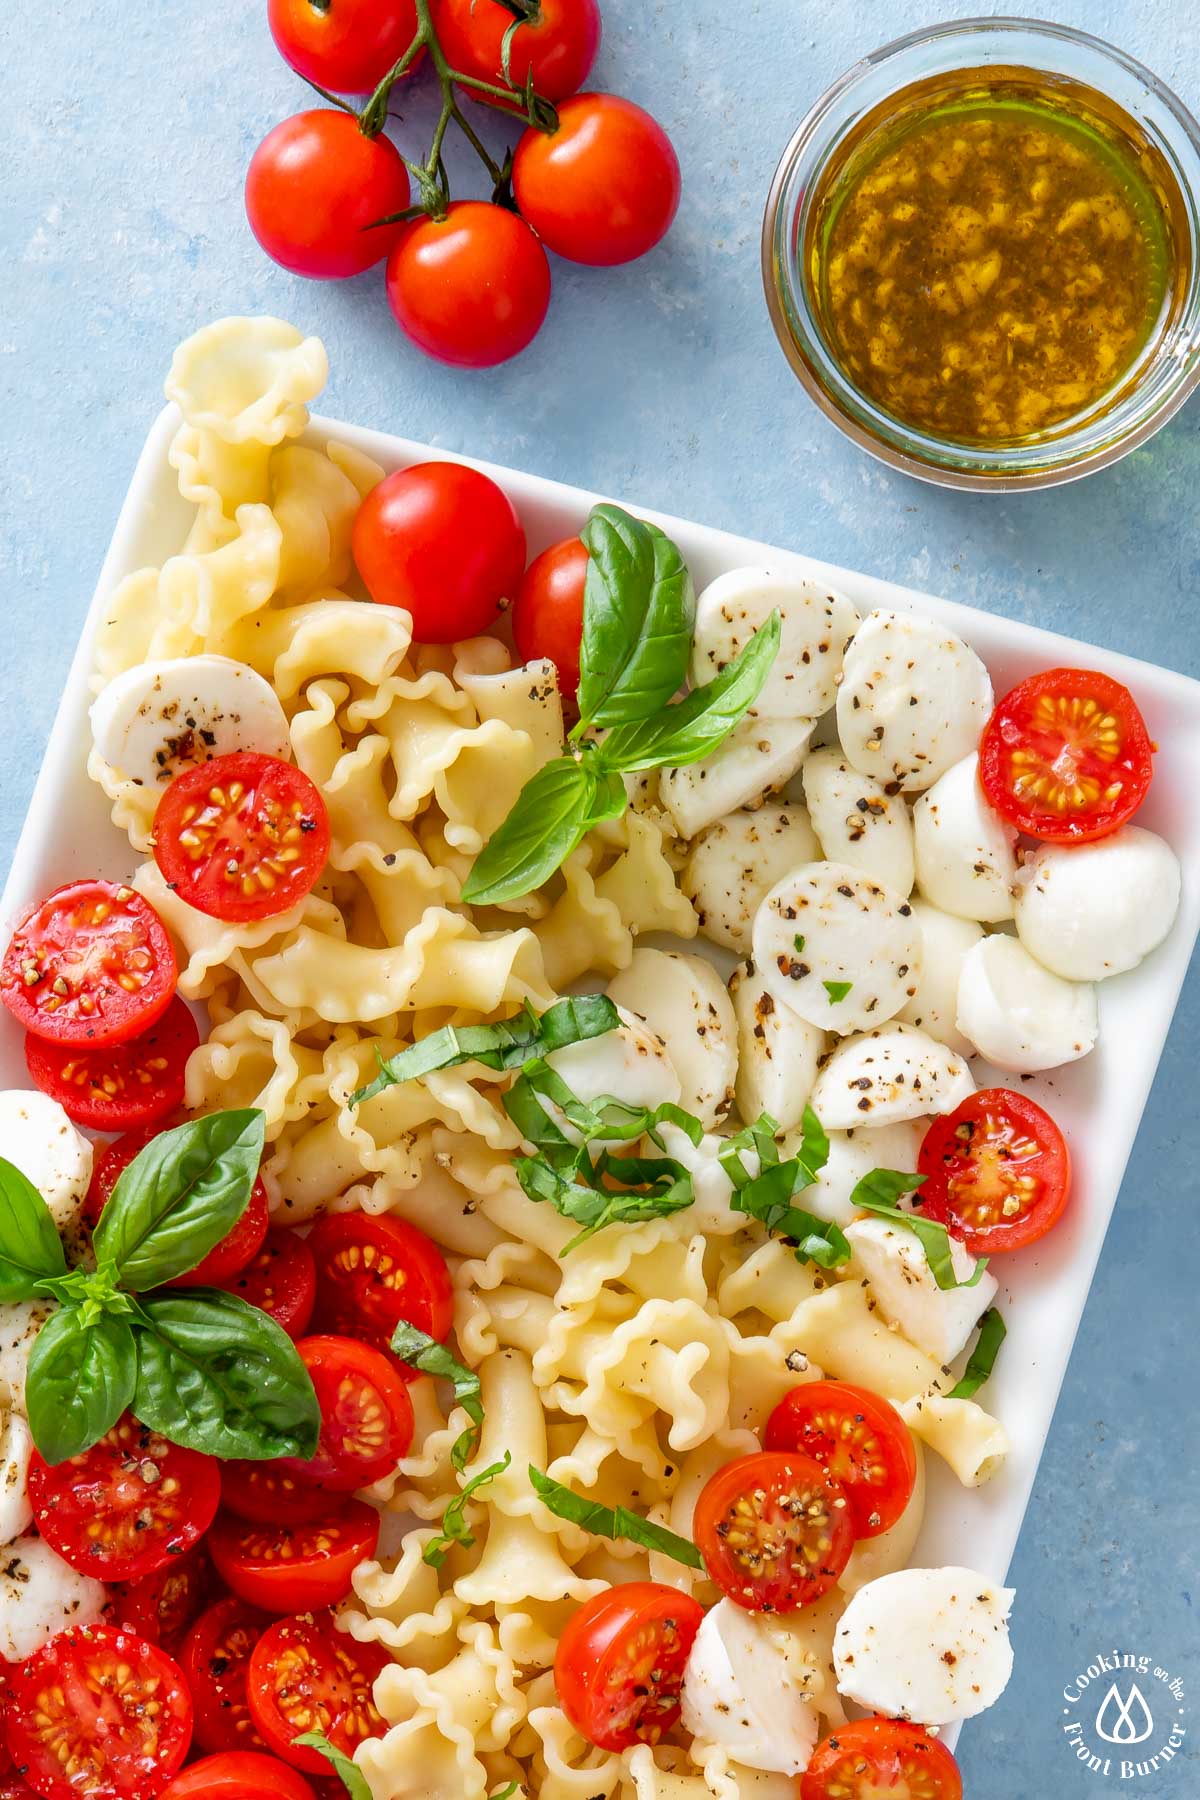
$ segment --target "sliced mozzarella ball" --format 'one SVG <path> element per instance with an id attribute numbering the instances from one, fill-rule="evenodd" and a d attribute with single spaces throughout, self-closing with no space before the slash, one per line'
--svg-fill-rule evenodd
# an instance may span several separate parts
<path id="1" fill-rule="evenodd" d="M 37 1535 L 27 1535 L 9 1546 L 0 1562 L 0 1656 L 10 1663 L 24 1661 L 65 1628 L 98 1623 L 108 1595 L 103 1583 L 76 1572 Z"/>
<path id="2" fill-rule="evenodd" d="M 1097 981 L 1133 968 L 1165 939 L 1174 923 L 1180 901 L 1181 877 L 1179 861 L 1172 849 L 1156 834 L 1135 826 L 1126 826 L 1108 838 L 1082 846 L 1040 845 L 1027 857 L 1016 905 L 1017 931 L 1028 952 L 1053 973 L 1077 981 Z"/>
<path id="3" fill-rule="evenodd" d="M 722 817 L 759 800 L 764 795 L 782 786 L 801 766 L 815 725 L 812 719 L 771 720 L 747 716 L 740 722 L 716 751 L 701 762 L 676 769 L 664 770 L 660 780 L 660 798 L 681 837 L 690 839 Z"/>
<path id="4" fill-rule="evenodd" d="M 978 780 L 978 753 L 972 753 L 949 770 L 918 800 L 914 810 L 917 882 L 922 895 L 944 911 L 974 921 L 997 922 L 1013 918 L 1013 886 L 1016 876 L 1015 845 L 1018 833 L 988 806 Z"/>
<path id="5" fill-rule="evenodd" d="M 834 747 L 811 752 L 804 762 L 802 776 L 808 812 L 826 858 L 861 869 L 901 896 L 909 895 L 914 881 L 914 848 L 912 823 L 906 803 L 898 794 L 889 794 L 882 783 L 858 770 Z"/>
<path id="6" fill-rule="evenodd" d="M 53 1310 L 55 1303 L 47 1300 L 0 1303 L 0 1385 L 10 1394 L 12 1407 L 23 1413 L 25 1408 L 25 1381 L 32 1346 L 42 1326 Z"/>
<path id="7" fill-rule="evenodd" d="M 0 1091 L 0 1156 L 17 1167 L 43 1196 L 60 1231 L 70 1227 L 76 1218 L 91 1179 L 93 1145 L 76 1129 L 59 1103 L 39 1092 L 22 1090 Z"/>
<path id="8" fill-rule="evenodd" d="M 746 1225 L 746 1215 L 731 1208 L 732 1181 L 718 1159 L 727 1139 L 707 1132 L 695 1146 L 686 1133 L 676 1125 L 665 1123 L 659 1129 L 663 1151 L 689 1171 L 693 1178 L 694 1202 L 686 1214 L 689 1230 L 708 1236 L 732 1236 Z M 741 1158 L 751 1177 L 759 1172 L 757 1157 L 750 1151 Z"/>
<path id="9" fill-rule="evenodd" d="M 1007 1624 L 1014 1594 L 982 1575 L 959 1566 L 937 1569 L 907 1569 L 885 1575 L 861 1588 L 844 1612 L 835 1632 L 834 1657 L 840 1693 L 877 1713 L 933 1726 L 973 1717 L 995 1703 L 1009 1682 L 1013 1659 Z"/>
<path id="10" fill-rule="evenodd" d="M 638 1017 L 618 1005 L 622 1023 L 617 1030 L 555 1050 L 545 1059 L 578 1098 L 589 1104 L 603 1097 L 611 1097 L 632 1106 L 653 1108 L 665 1103 L 679 1103 L 681 1092 L 679 1076 L 662 1040 Z M 551 1101 L 543 1102 L 572 1142 L 579 1142 L 579 1134 Z"/>
<path id="11" fill-rule="evenodd" d="M 879 1029 L 850 1038 L 837 1047 L 819 1075 L 812 1097 L 812 1105 L 827 1129 L 849 1129 L 856 1125 L 883 1125 L 951 1111 L 975 1090 L 966 1062 L 924 1032 L 904 1023 L 894 1022 Z"/>
<path id="12" fill-rule="evenodd" d="M 634 950 L 629 966 L 611 981 L 607 992 L 617 1005 L 642 1020 L 665 1045 L 680 1082 L 680 1103 L 710 1129 L 732 1106 L 737 1067 L 737 1029 L 732 1003 L 719 975 L 710 963 L 699 957 L 650 949 Z"/>
<path id="13" fill-rule="evenodd" d="M 753 929 L 754 963 L 775 998 L 818 1027 L 846 1034 L 891 1018 L 907 1000 L 919 974 L 920 936 L 907 901 L 856 869 L 841 863 L 814 862 L 792 872 L 770 891 L 759 910 Z"/>
<path id="14" fill-rule="evenodd" d="M 222 655 L 203 655 L 138 665 L 113 679 L 96 698 L 89 713 L 97 753 L 121 775 L 147 786 L 168 783 L 180 770 L 234 751 L 256 751 L 285 758 L 291 752 L 287 718 L 272 686 L 253 669 Z"/>
<path id="15" fill-rule="evenodd" d="M 923 791 L 976 746 L 993 707 L 992 685 L 986 667 L 967 643 L 929 619 L 878 610 L 867 617 L 847 651 L 837 702 L 838 733 L 846 755 L 855 767 L 887 784 L 896 782 L 906 791 Z"/>
<path id="16" fill-rule="evenodd" d="M 751 963 L 736 971 L 730 985 L 738 1032 L 737 1103 L 742 1119 L 750 1124 L 764 1111 L 775 1120 L 783 1132 L 799 1124 L 816 1080 L 819 1059 L 825 1049 L 825 1033 L 777 1000 Z"/>
<path id="17" fill-rule="evenodd" d="M 804 577 L 757 567 L 729 571 L 709 584 L 698 597 L 692 656 L 692 679 L 697 686 L 714 680 L 777 610 L 781 621 L 781 643 L 776 659 L 754 706 L 755 714 L 765 718 L 812 719 L 826 711 L 834 702 L 846 645 L 858 625 L 858 613 L 847 599 Z"/>
<path id="18" fill-rule="evenodd" d="M 697 909 L 702 935 L 741 954 L 748 953 L 754 917 L 768 890 L 790 870 L 819 858 L 821 851 L 805 810 L 800 806 L 767 804 L 755 810 L 738 811 L 720 820 L 696 841 L 681 876 L 681 888 Z"/>
<path id="19" fill-rule="evenodd" d="M 964 1057 L 973 1053 L 973 1047 L 957 1028 L 957 997 L 962 964 L 967 952 L 983 937 L 982 927 L 976 922 L 947 913 L 914 895 L 911 904 L 921 934 L 922 952 L 917 989 L 896 1017 L 924 1030 L 949 1049 Z"/>
<path id="20" fill-rule="evenodd" d="M 916 1172 L 916 1160 L 925 1131 L 924 1122 L 905 1121 L 897 1124 L 828 1132 L 829 1156 L 815 1183 L 802 1191 L 795 1204 L 821 1218 L 845 1226 L 859 1216 L 850 1198 L 858 1182 L 877 1168 L 906 1172 Z M 797 1132 L 783 1139 L 780 1152 L 784 1160 L 798 1153 L 802 1134 Z"/>
<path id="21" fill-rule="evenodd" d="M 682 1689 L 682 1717 L 685 1728 L 700 1742 L 719 1746 L 748 1768 L 794 1776 L 806 1769 L 820 1733 L 814 1690 L 820 1685 L 815 1660 L 804 1655 L 797 1637 L 789 1633 L 785 1624 L 745 1612 L 724 1598 L 706 1613 L 689 1653 Z"/>
<path id="22" fill-rule="evenodd" d="M 28 1474 L 33 1445 L 30 1428 L 22 1412 L 11 1401 L 4 1406 L 3 1424 L 0 1428 L 0 1545 L 8 1545 L 28 1529 L 33 1519 L 33 1511 L 28 1492 Z"/>
<path id="23" fill-rule="evenodd" d="M 1076 1060 L 1092 1051 L 1099 1030 L 1096 989 L 1090 984 L 1068 981 L 1044 968 L 1017 939 L 999 933 L 985 937 L 964 956 L 960 974 L 957 1003 L 957 1028 L 986 1059 L 1002 1069 L 1018 1073 L 1034 1073 Z"/>
<path id="24" fill-rule="evenodd" d="M 979 1320 L 997 1293 L 997 1281 L 986 1269 L 977 1284 L 949 1289 L 939 1289 L 919 1238 L 911 1231 L 875 1216 L 857 1220 L 845 1230 L 853 1251 L 852 1272 L 868 1282 L 881 1314 L 909 1341 L 944 1366 L 949 1365 L 966 1344 Z M 948 1239 L 955 1276 L 961 1282 L 968 1282 L 976 1266 L 976 1257 L 953 1238 Z"/>

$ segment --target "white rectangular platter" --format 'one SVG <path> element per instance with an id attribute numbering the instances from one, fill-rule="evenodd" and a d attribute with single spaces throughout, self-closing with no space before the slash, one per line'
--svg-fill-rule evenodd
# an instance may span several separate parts
<path id="1" fill-rule="evenodd" d="M 1009 1334 L 985 1401 L 1007 1426 L 1013 1452 L 1002 1473 L 985 1490 L 966 1492 L 940 1468 L 931 1470 L 930 1505 L 913 1563 L 965 1563 L 1002 1578 L 1009 1564 L 1097 1261 L 1200 924 L 1200 682 L 1107 651 L 683 520 L 646 512 L 678 542 L 699 588 L 724 570 L 752 563 L 807 574 L 845 593 L 861 611 L 884 607 L 927 614 L 963 636 L 986 661 L 998 693 L 1034 670 L 1068 663 L 1103 670 L 1131 688 L 1160 747 L 1152 791 L 1138 821 L 1162 833 L 1180 856 L 1184 871 L 1182 910 L 1170 938 L 1141 968 L 1102 986 L 1100 1044 L 1089 1058 L 1024 1087 L 1052 1111 L 1069 1138 L 1075 1168 L 1074 1195 L 1067 1217 L 1043 1245 L 993 1262 Z M 125 839 L 111 826 L 104 796 L 85 777 L 92 636 L 109 596 L 128 572 L 163 561 L 178 549 L 191 522 L 166 457 L 179 415 L 167 407 L 150 432 L 127 496 L 66 687 L 0 906 L 4 937 L 20 908 L 63 881 L 86 874 L 122 875 L 131 859 Z M 531 554 L 578 529 L 600 496 L 487 463 L 478 464 L 507 490 L 524 520 Z M 332 437 L 358 447 L 390 470 L 448 454 L 425 445 L 314 416 L 306 440 L 321 445 Z M 27 1086 L 20 1031 L 6 1012 L 0 1020 L 0 1086 Z"/>

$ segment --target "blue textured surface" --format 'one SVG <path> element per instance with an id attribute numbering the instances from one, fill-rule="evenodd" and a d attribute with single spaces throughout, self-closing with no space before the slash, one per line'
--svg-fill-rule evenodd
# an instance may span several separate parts
<path id="1" fill-rule="evenodd" d="M 778 153 L 807 103 L 866 47 L 957 9 L 938 0 L 742 0 L 604 0 L 607 35 L 595 81 L 645 102 L 674 133 L 685 171 L 684 207 L 668 244 L 645 264 L 601 275 L 556 265 L 552 320 L 529 355 L 500 373 L 463 377 L 425 362 L 395 334 L 376 276 L 325 289 L 290 279 L 261 258 L 243 222 L 239 193 L 246 159 L 268 126 L 307 101 L 272 51 L 259 0 L 200 7 L 191 0 L 40 0 L 35 8 L 6 8 L 0 27 L 6 147 L 0 218 L 7 301 L 0 322 L 0 565 L 4 572 L 4 653 L 0 675 L 0 858 L 11 852 L 74 640 L 174 343 L 200 324 L 228 312 L 279 312 L 326 339 L 334 373 L 324 406 L 333 413 L 632 498 L 1200 673 L 1199 405 L 1118 468 L 1072 488 L 1009 500 L 943 494 L 885 472 L 843 442 L 809 407 L 776 351 L 757 274 L 760 210 Z M 1193 976 L 1160 1074 L 1082 1330 L 1018 1556 L 1017 1673 L 1003 1703 L 964 1733 L 968 1800 L 1083 1800 L 1113 1787 L 1180 1800 L 1200 1790 L 1196 1746 L 1158 1777 L 1125 1783 L 1077 1768 L 1061 1740 L 1062 1683 L 1100 1648 L 1141 1650 L 1196 1687 L 1197 1485 L 1195 1298 L 1200 1286 L 1195 1220 L 1195 1071 L 1200 1055 L 1200 984 Z M 1080 0 L 1042 12 L 1112 37 L 1200 106 L 1200 12 L 1178 0 Z M 422 142 L 427 105 L 416 99 L 410 149 Z"/>

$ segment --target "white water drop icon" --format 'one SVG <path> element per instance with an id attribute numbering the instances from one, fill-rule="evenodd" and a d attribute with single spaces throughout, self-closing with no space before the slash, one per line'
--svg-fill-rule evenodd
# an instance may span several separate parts
<path id="1" fill-rule="evenodd" d="M 1110 1687 L 1097 1715 L 1096 1728 L 1098 1736 L 1104 1741 L 1114 1745 L 1131 1746 L 1143 1743 L 1150 1737 L 1154 1729 L 1154 1722 L 1149 1708 L 1138 1686 L 1134 1683 L 1126 1697 L 1122 1697 L 1115 1681 Z"/>

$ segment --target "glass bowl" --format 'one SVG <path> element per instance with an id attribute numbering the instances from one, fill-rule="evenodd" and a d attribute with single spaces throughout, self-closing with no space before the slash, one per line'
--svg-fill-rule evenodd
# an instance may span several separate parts
<path id="1" fill-rule="evenodd" d="M 850 438 L 886 464 L 940 485 L 986 491 L 1048 486 L 1069 481 L 1115 462 L 1163 426 L 1200 382 L 1200 126 L 1175 95 L 1142 65 L 1097 38 L 1063 25 L 998 16 L 948 22 L 903 37 L 867 57 L 841 77 L 810 109 L 784 153 L 771 187 L 763 225 L 762 268 L 769 310 L 778 339 L 795 373 L 823 412 Z M 877 108 L 913 84 L 962 70 L 992 66 L 1024 70 L 1085 84 L 1121 107 L 1157 152 L 1179 191 L 1175 227 L 1181 276 L 1172 300 L 1139 358 L 1107 397 L 1087 413 L 1017 444 L 966 444 L 924 433 L 881 409 L 853 385 L 829 349 L 808 280 L 806 244 L 823 174 L 848 133 Z"/>

